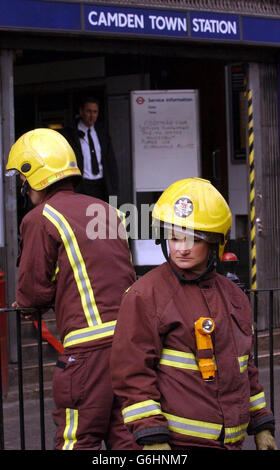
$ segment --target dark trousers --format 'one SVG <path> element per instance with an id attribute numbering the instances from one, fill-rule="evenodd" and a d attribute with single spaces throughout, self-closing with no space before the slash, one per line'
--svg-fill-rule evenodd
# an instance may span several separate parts
<path id="1" fill-rule="evenodd" d="M 53 380 L 53 395 L 56 408 L 53 412 L 53 417 L 57 426 L 56 441 L 56 450 L 101 450 L 104 442 L 107 449 L 116 450 L 135 450 L 140 449 L 134 442 L 133 436 L 126 428 L 124 424 L 120 405 L 113 393 L 109 365 L 111 347 L 91 351 L 66 353 L 59 357 Z"/>

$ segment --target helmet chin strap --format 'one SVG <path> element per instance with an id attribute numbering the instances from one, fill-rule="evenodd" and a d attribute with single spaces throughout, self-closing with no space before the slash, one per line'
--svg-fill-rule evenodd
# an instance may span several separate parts
<path id="1" fill-rule="evenodd" d="M 23 205 L 24 209 L 26 209 L 28 205 L 29 197 L 28 199 L 28 194 L 27 194 L 30 187 L 30 186 L 27 180 L 26 179 L 21 188 L 21 195 L 23 198 Z"/>
<path id="2" fill-rule="evenodd" d="M 188 279 L 178 273 L 174 268 L 170 262 L 169 255 L 168 257 L 167 244 L 166 239 L 162 238 L 161 237 L 160 242 L 163 254 L 171 269 L 175 275 L 181 282 L 186 283 L 196 283 L 201 281 L 205 276 L 207 274 L 212 271 L 216 268 L 218 263 L 217 256 L 217 252 L 216 247 L 213 251 L 212 256 L 205 271 L 201 274 L 198 276 L 191 279 Z"/>

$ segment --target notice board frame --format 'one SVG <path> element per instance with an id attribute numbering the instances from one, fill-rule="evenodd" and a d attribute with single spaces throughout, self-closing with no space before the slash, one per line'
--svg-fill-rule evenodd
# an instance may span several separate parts
<path id="1" fill-rule="evenodd" d="M 133 196 L 134 203 L 137 207 L 138 213 L 141 208 L 138 203 L 142 198 L 143 193 L 150 194 L 160 193 L 175 181 L 191 177 L 201 177 L 201 153 L 199 107 L 199 90 L 187 90 L 137 90 L 131 91 L 131 130 L 132 152 Z M 133 241 L 132 250 L 135 264 L 139 266 L 148 265 L 156 265 L 163 261 L 160 250 L 153 248 L 154 240 L 141 239 L 141 230 L 138 230 L 139 238 Z M 177 118 L 174 106 L 178 111 Z M 156 201 L 150 200 L 151 205 Z"/>

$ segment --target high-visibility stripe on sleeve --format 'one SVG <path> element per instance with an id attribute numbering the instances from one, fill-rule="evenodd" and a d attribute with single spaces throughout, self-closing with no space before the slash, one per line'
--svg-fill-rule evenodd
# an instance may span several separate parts
<path id="1" fill-rule="evenodd" d="M 169 429 L 177 433 L 205 439 L 218 440 L 220 436 L 223 426 L 222 424 L 201 421 L 184 418 L 172 415 L 167 413 L 162 413 L 168 421 Z M 244 438 L 248 425 L 248 423 L 237 427 L 225 428 L 225 435 L 224 442 L 235 442 Z"/>
<path id="2" fill-rule="evenodd" d="M 161 409 L 161 407 L 159 403 L 152 400 L 145 400 L 147 401 L 140 402 L 125 408 L 122 411 L 124 422 L 124 423 L 128 423 L 137 420 L 154 415 L 162 414 Z"/>
<path id="3" fill-rule="evenodd" d="M 168 421 L 169 429 L 180 434 L 182 434 L 202 438 L 209 439 L 218 440 L 222 429 L 222 425 L 220 424 L 213 423 L 195 420 L 184 418 L 179 417 L 166 413 L 162 413 Z"/>
<path id="4" fill-rule="evenodd" d="M 244 438 L 246 434 L 247 426 L 248 428 L 248 423 L 245 424 L 237 427 L 227 428 L 225 428 L 225 437 L 224 442 L 226 443 L 231 442 L 235 442 Z"/>
<path id="5" fill-rule="evenodd" d="M 64 444 L 63 445 L 62 450 L 73 450 L 74 446 L 77 441 L 77 437 L 76 435 L 78 424 L 78 410 L 69 408 L 66 408 L 65 413 L 66 411 L 66 424 L 63 436 L 64 440 Z"/>
<path id="6" fill-rule="evenodd" d="M 73 270 L 74 276 L 80 296 L 83 309 L 89 327 L 101 324 L 101 320 L 95 300 L 92 288 L 83 258 L 75 235 L 69 223 L 62 214 L 48 204 L 44 206 L 43 214 L 57 229 L 63 242 L 70 263 Z"/>
<path id="7" fill-rule="evenodd" d="M 245 371 L 247 369 L 248 365 L 248 360 L 249 356 L 247 355 L 242 356 L 238 357 L 238 359 L 240 370 L 241 373 Z"/>
<path id="8" fill-rule="evenodd" d="M 250 397 L 250 412 L 261 409 L 266 407 L 265 395 L 264 392 L 262 392 L 260 393 Z"/>

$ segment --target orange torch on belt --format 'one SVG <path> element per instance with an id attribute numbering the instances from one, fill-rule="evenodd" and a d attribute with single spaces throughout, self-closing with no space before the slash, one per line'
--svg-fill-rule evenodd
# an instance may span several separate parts
<path id="1" fill-rule="evenodd" d="M 198 363 L 199 369 L 204 380 L 213 380 L 215 376 L 215 365 L 213 357 L 213 346 L 211 336 L 215 328 L 215 324 L 212 318 L 204 317 L 200 317 L 195 323 L 195 333 L 197 349 Z"/>

